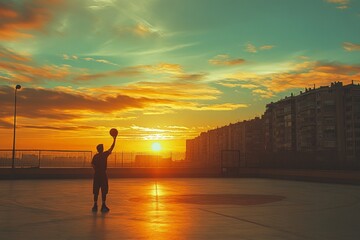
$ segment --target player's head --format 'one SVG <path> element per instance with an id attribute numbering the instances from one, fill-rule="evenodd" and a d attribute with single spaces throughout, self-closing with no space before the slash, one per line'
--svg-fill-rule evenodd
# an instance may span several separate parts
<path id="1" fill-rule="evenodd" d="M 102 153 L 104 149 L 103 144 L 98 144 L 97 147 L 96 147 L 98 152 L 101 153 Z"/>

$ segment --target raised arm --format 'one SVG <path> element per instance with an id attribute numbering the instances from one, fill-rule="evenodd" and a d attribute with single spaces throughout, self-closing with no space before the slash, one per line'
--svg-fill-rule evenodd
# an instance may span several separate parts
<path id="1" fill-rule="evenodd" d="M 110 153 L 111 153 L 115 145 L 116 140 L 116 136 L 113 137 L 113 142 L 111 146 L 107 151 Z"/>

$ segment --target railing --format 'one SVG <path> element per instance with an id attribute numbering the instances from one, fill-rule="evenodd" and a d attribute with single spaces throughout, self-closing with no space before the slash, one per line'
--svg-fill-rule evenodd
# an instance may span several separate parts
<path id="1" fill-rule="evenodd" d="M 15 155 L 14 164 L 15 168 L 90 168 L 93 155 L 92 151 L 66 150 L 42 150 L 38 149 L 26 150 L 15 150 Z M 188 166 L 187 162 L 183 161 L 185 157 L 185 153 L 181 152 L 162 152 L 157 154 L 146 152 L 113 152 L 108 159 L 108 168 L 135 167 L 183 167 Z M 0 150 L 0 168 L 11 168 L 12 164 L 12 150 L 6 150 Z"/>

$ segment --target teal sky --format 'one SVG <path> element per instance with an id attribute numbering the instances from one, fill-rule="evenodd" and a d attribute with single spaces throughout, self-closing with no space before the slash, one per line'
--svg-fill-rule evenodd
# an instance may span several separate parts
<path id="1" fill-rule="evenodd" d="M 352 0 L 152 0 L 125 1 L 121 0 L 74 0 L 62 1 L 29 0 L 25 1 L 0 1 L 0 97 L 5 107 L 0 116 L 0 132 L 11 135 L 13 88 L 16 83 L 24 86 L 19 95 L 19 126 L 24 134 L 19 136 L 20 146 L 33 147 L 45 140 L 44 131 L 50 131 L 53 137 L 72 142 L 76 133 L 80 138 L 90 138 L 82 131 L 86 129 L 92 133 L 92 140 L 102 136 L 103 130 L 114 126 L 123 132 L 122 139 L 137 142 L 144 140 L 168 141 L 168 149 L 184 150 L 185 139 L 192 137 L 208 129 L 261 115 L 267 103 L 278 100 L 292 92 L 296 94 L 305 87 L 326 85 L 334 81 L 360 83 L 360 0 Z M 38 140 L 29 144 L 28 136 L 36 134 Z M 78 147 L 89 147 L 84 142 Z M 5 141 L 3 145 L 8 146 L 11 141 Z"/>

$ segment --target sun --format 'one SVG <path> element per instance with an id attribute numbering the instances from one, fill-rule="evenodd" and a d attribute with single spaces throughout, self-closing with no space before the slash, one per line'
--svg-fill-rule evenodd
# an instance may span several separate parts
<path id="1" fill-rule="evenodd" d="M 153 151 L 155 151 L 156 152 L 161 151 L 162 147 L 160 143 L 156 142 L 154 143 L 153 143 L 151 147 Z"/>

